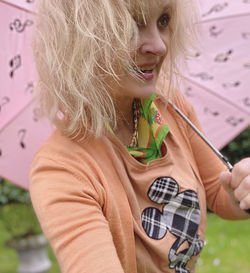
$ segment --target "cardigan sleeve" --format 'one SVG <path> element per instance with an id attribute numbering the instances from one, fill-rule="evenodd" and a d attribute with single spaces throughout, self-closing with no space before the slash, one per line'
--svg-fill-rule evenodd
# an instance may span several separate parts
<path id="1" fill-rule="evenodd" d="M 124 273 L 116 251 L 108 223 L 103 213 L 103 206 L 105 197 L 104 193 L 90 182 L 88 177 L 71 167 L 57 162 L 58 161 L 43 157 L 37 157 L 33 162 L 30 173 L 30 191 L 33 205 L 42 227 L 44 233 L 48 239 L 57 258 L 62 273 L 87 273 L 91 272 L 100 273 L 111 273 L 109 272 Z"/>
<path id="2" fill-rule="evenodd" d="M 221 172 L 227 170 L 227 168 L 218 157 L 212 150 L 202 139 L 197 133 L 188 126 L 188 137 L 195 160 L 198 167 L 201 179 L 205 188 L 208 207 L 214 212 L 221 217 L 225 219 L 231 219 L 231 220 L 239 218 L 232 209 L 230 204 L 231 200 L 228 194 L 221 185 L 219 180 L 219 176 Z M 188 108 L 188 117 L 195 126 L 202 132 L 203 132 L 195 112 L 192 106 L 187 102 Z"/>

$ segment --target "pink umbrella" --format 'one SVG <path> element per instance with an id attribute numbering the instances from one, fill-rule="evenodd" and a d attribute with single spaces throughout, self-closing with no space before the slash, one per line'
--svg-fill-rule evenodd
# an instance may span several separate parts
<path id="1" fill-rule="evenodd" d="M 250 24 L 249 16 L 250 0 L 226 0 L 217 5 L 215 0 L 202 0 L 203 4 L 202 8 L 204 31 L 204 49 L 194 59 L 189 61 L 190 71 L 186 73 L 185 80 L 182 84 L 185 96 L 194 104 L 204 128 L 210 139 L 219 149 L 249 125 L 250 98 L 246 75 L 250 72 L 250 57 L 249 50 L 250 36 L 248 28 Z M 0 53 L 1 70 L 0 109 L 0 176 L 28 189 L 28 170 L 35 152 L 51 132 L 52 128 L 46 120 L 40 121 L 39 108 L 32 101 L 32 93 L 36 77 L 35 69 L 31 54 L 30 42 L 35 19 L 33 13 L 35 0 L 0 0 L 0 28 L 2 36 L 2 49 Z M 217 18 L 220 14 L 222 19 Z"/>
<path id="2" fill-rule="evenodd" d="M 189 68 L 185 74 L 183 83 L 181 88 L 187 98 L 193 105 L 199 117 L 202 126 L 206 134 L 210 140 L 217 148 L 221 149 L 242 131 L 250 125 L 250 0 L 229 0 L 225 1 L 215 0 L 200 0 L 202 20 L 198 25 L 202 27 L 203 32 L 201 52 L 194 53 L 194 58 L 188 60 Z"/>
<path id="3" fill-rule="evenodd" d="M 25 188 L 28 188 L 28 172 L 30 163 L 35 152 L 42 143 L 47 137 L 51 131 L 48 121 L 40 122 L 39 109 L 32 101 L 32 94 L 36 78 L 36 72 L 31 52 L 30 43 L 34 21 L 34 15 L 32 12 L 35 0 L 0 0 L 0 32 L 2 36 L 1 41 L 0 61 L 1 65 L 0 82 L 1 82 L 0 97 L 0 176 L 9 180 Z"/>

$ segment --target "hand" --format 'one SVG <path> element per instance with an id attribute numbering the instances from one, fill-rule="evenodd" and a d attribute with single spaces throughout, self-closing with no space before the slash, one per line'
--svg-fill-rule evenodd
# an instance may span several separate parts
<path id="1" fill-rule="evenodd" d="M 225 190 L 234 198 L 236 202 L 239 202 L 239 205 L 242 210 L 245 210 L 250 208 L 250 158 L 245 158 L 234 165 L 234 167 L 231 173 L 228 171 L 222 172 L 220 175 L 220 180 Z"/>

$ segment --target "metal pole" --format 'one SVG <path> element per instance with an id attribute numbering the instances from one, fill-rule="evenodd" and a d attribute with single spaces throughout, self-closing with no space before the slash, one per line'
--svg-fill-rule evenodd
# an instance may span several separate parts
<path id="1" fill-rule="evenodd" d="M 218 149 L 211 144 L 211 143 L 200 131 L 183 113 L 171 102 L 169 102 L 169 103 L 177 113 L 181 116 L 184 121 L 188 123 L 188 124 L 202 139 L 214 152 L 219 158 L 227 167 L 230 170 L 228 171 L 232 171 L 233 167 L 225 156 L 220 153 Z"/>

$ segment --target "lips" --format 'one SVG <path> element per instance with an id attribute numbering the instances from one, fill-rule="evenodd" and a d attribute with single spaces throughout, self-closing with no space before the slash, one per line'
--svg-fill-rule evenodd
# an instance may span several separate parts
<path id="1" fill-rule="evenodd" d="M 155 74 L 156 63 L 155 65 L 155 63 L 153 64 L 148 64 L 138 65 L 138 66 L 133 68 L 136 73 L 139 77 L 140 78 L 146 81 L 149 81 L 153 79 Z"/>
<path id="2" fill-rule="evenodd" d="M 154 77 L 154 70 L 150 70 L 138 71 L 136 69 L 136 75 L 137 73 L 138 77 L 146 81 L 149 81 L 153 79 Z"/>

